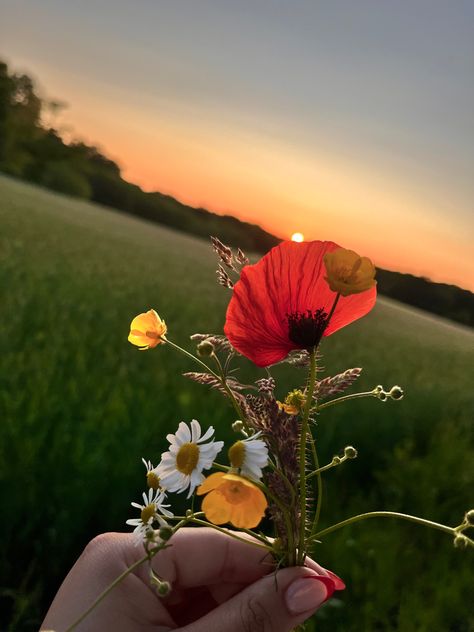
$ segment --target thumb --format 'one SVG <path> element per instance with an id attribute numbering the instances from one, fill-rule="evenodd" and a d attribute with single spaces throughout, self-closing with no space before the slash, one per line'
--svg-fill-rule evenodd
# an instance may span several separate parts
<path id="1" fill-rule="evenodd" d="M 181 628 L 181 632 L 243 632 L 289 632 L 313 614 L 334 592 L 335 583 L 330 577 L 319 575 L 307 568 L 298 567 L 283 569 L 265 577 L 248 586 L 232 598 L 219 606 L 200 619 L 185 627 Z"/>

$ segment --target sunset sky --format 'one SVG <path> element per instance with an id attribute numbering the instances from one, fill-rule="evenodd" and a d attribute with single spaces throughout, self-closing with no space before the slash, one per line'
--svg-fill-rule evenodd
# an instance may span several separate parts
<path id="1" fill-rule="evenodd" d="M 387 0 L 270 0 L 86 0 L 74 3 L 61 0 L 3 0 L 0 10 L 0 55 L 15 71 L 24 71 L 36 78 L 43 97 L 65 100 L 69 105 L 57 122 L 69 136 L 96 144 L 121 165 L 124 177 L 148 189 L 172 194 L 184 202 L 258 223 L 276 235 L 287 238 L 297 230 L 308 239 L 331 239 L 374 259 L 379 266 L 430 277 L 474 290 L 472 246 L 474 222 L 474 5 L 473 1 L 417 0 L 394 2 Z"/>

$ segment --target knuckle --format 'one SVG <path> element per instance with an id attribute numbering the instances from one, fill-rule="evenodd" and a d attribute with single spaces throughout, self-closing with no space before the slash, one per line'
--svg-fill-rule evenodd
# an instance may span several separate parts
<path id="1" fill-rule="evenodd" d="M 242 606 L 241 613 L 242 632 L 271 632 L 272 628 L 271 617 L 267 610 L 260 600 L 257 597 L 253 596 Z"/>
<path id="2" fill-rule="evenodd" d="M 97 561 L 110 556 L 110 553 L 115 550 L 120 546 L 120 534 L 112 533 L 103 533 L 94 537 L 86 546 L 81 557 L 87 559 L 93 559 Z"/>

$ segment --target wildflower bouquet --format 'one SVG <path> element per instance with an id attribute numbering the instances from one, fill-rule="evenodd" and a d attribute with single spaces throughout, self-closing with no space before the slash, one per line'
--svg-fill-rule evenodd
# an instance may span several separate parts
<path id="1" fill-rule="evenodd" d="M 197 347 L 196 356 L 179 346 L 169 337 L 166 322 L 153 309 L 134 317 L 128 340 L 142 351 L 163 345 L 183 354 L 198 365 L 199 371 L 184 373 L 187 378 L 221 393 L 230 405 L 229 422 L 238 436 L 223 459 L 224 442 L 215 439 L 213 427 L 203 429 L 198 421 L 180 422 L 175 433 L 167 435 L 169 446 L 157 466 L 145 459 L 147 489 L 140 503 L 131 503 L 139 515 L 126 521 L 133 529 L 137 544 L 144 547 L 142 562 L 150 562 L 155 555 L 173 543 L 173 535 L 184 525 L 205 525 L 260 548 L 276 568 L 303 565 L 315 544 L 334 531 L 354 522 L 373 517 L 398 517 L 451 534 L 457 547 L 474 546 L 474 541 L 464 532 L 474 525 L 474 510 L 468 511 L 460 525 L 452 527 L 413 516 L 387 511 L 372 512 L 354 516 L 322 530 L 318 527 L 323 493 L 322 474 L 358 456 L 357 449 L 348 445 L 328 463 L 321 466 L 318 457 L 318 417 L 329 407 L 345 403 L 355 398 L 370 397 L 381 401 L 400 400 L 404 393 L 398 385 L 386 390 L 380 385 L 367 392 L 343 394 L 355 383 L 361 372 L 361 368 L 351 368 L 337 375 L 323 377 L 318 369 L 320 340 L 367 314 L 376 304 L 375 269 L 371 261 L 332 242 L 282 243 L 252 266 L 240 248 L 236 253 L 214 237 L 213 246 L 219 258 L 217 274 L 219 283 L 233 292 L 227 310 L 224 334 L 196 334 L 191 337 Z M 298 369 L 299 386 L 279 401 L 270 367 L 284 362 Z M 264 370 L 264 375 L 253 384 L 242 384 L 235 375 L 234 363 L 246 358 Z M 184 515 L 174 515 L 169 498 L 172 493 L 187 495 L 191 505 Z M 166 596 L 173 587 L 163 578 L 156 575 L 150 563 L 150 580 L 159 595 Z M 345 587 L 341 580 L 330 573 L 326 583 L 328 595 Z M 258 527 L 266 516 L 271 521 L 271 536 Z M 200 510 L 194 508 L 202 500 Z"/>

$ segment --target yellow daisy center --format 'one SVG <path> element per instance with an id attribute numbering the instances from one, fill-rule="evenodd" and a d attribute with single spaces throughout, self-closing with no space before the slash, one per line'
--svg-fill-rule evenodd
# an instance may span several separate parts
<path id="1" fill-rule="evenodd" d="M 245 485 L 239 482 L 235 481 L 231 481 L 226 483 L 220 487 L 218 491 L 223 494 L 227 502 L 233 505 L 242 504 L 240 503 L 246 502 L 251 494 L 251 490 Z"/>
<path id="2" fill-rule="evenodd" d="M 245 445 L 243 441 L 237 441 L 229 448 L 228 455 L 231 465 L 236 468 L 242 468 L 245 458 Z"/>
<path id="3" fill-rule="evenodd" d="M 148 521 L 155 515 L 156 511 L 156 507 L 155 503 L 151 503 L 143 508 L 141 511 L 141 519 L 144 524 L 148 524 Z"/>
<path id="4" fill-rule="evenodd" d="M 179 450 L 176 457 L 176 465 L 178 470 L 182 473 L 186 475 L 190 475 L 196 467 L 198 463 L 199 457 L 199 447 L 194 443 L 189 442 L 182 445 Z"/>
<path id="5" fill-rule="evenodd" d="M 154 490 L 158 490 L 160 487 L 160 479 L 154 471 L 149 471 L 146 476 L 147 480 L 148 487 Z"/>

